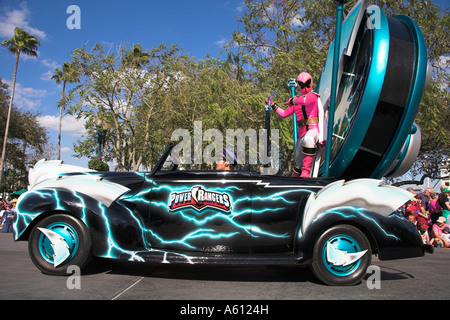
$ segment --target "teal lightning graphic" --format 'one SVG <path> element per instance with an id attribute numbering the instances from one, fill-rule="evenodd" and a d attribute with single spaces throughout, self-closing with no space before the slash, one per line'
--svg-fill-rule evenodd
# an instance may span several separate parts
<path id="1" fill-rule="evenodd" d="M 232 213 L 226 213 L 221 211 L 207 210 L 198 211 L 191 209 L 177 210 L 173 212 L 169 212 L 166 201 L 150 201 L 148 195 L 152 192 L 164 191 L 169 193 L 183 191 L 184 187 L 173 187 L 166 185 L 156 185 L 150 180 L 146 180 L 145 187 L 136 194 L 124 194 L 117 202 L 122 208 L 130 220 L 139 226 L 141 236 L 144 241 L 144 249 L 137 251 L 129 250 L 122 248 L 116 239 L 112 228 L 107 206 L 98 201 L 96 205 L 88 204 L 84 195 L 74 191 L 65 190 L 64 193 L 57 189 L 45 189 L 30 191 L 18 206 L 19 212 L 18 217 L 15 222 L 16 238 L 20 237 L 21 234 L 33 220 L 46 211 L 70 212 L 68 204 L 79 209 L 79 218 L 89 227 L 88 211 L 95 211 L 97 215 L 101 217 L 106 231 L 105 235 L 106 251 L 99 255 L 106 258 L 118 258 L 127 254 L 133 261 L 145 261 L 139 256 L 143 252 L 158 252 L 163 254 L 165 263 L 169 255 L 180 255 L 167 249 L 162 250 L 157 248 L 158 244 L 169 248 L 175 245 L 190 251 L 200 250 L 192 242 L 201 239 L 219 241 L 232 238 L 242 233 L 246 234 L 252 237 L 285 237 L 289 235 L 272 233 L 252 225 L 248 217 L 248 222 L 240 222 L 239 219 L 253 214 L 258 215 L 270 212 L 281 211 L 281 207 L 268 207 L 264 209 L 256 210 L 251 209 L 251 198 L 247 196 L 240 197 L 235 200 L 230 198 L 236 208 Z M 180 233 L 179 237 L 175 238 L 168 237 L 147 226 L 142 220 L 140 213 L 136 211 L 134 204 L 138 204 L 149 207 L 151 212 L 153 208 L 161 208 L 168 215 L 181 219 L 186 226 L 185 233 Z M 36 197 L 48 204 L 43 211 L 26 210 L 27 197 L 31 203 Z M 271 197 L 254 199 L 254 201 L 267 201 L 273 203 L 281 200 L 286 202 L 282 193 L 277 193 Z M 240 189 L 235 186 L 227 186 L 220 188 L 208 188 L 217 192 L 232 192 Z M 217 230 L 210 225 L 226 223 L 229 227 L 226 231 Z M 183 257 L 189 261 L 189 256 Z"/>
<path id="2" fill-rule="evenodd" d="M 164 201 L 150 200 L 146 196 L 151 192 L 155 193 L 159 192 L 163 192 L 168 195 L 175 193 L 181 193 L 190 189 L 184 186 L 158 185 L 152 182 L 152 186 L 130 197 L 122 197 L 120 203 L 126 207 L 130 207 L 129 203 L 136 203 L 150 205 L 150 215 L 157 209 L 162 210 L 166 216 L 182 220 L 183 229 L 185 233 L 180 235 L 176 238 L 168 238 L 159 234 L 155 229 L 142 227 L 142 229 L 146 236 L 147 241 L 152 243 L 148 246 L 153 247 L 153 242 L 157 245 L 170 246 L 175 244 L 190 250 L 200 250 L 192 242 L 203 238 L 213 240 L 230 239 L 243 233 L 255 238 L 263 236 L 285 238 L 289 236 L 287 233 L 279 234 L 269 232 L 251 224 L 251 214 L 260 215 L 265 213 L 282 211 L 282 207 L 268 207 L 264 209 L 256 210 L 252 210 L 251 205 L 252 198 L 248 196 L 244 196 L 234 199 L 230 196 L 230 200 L 233 206 L 232 212 L 225 212 L 221 210 L 211 210 L 210 208 L 203 210 L 197 210 L 193 208 L 185 208 L 178 210 L 169 210 L 168 204 L 169 200 L 169 195 Z M 269 197 L 257 197 L 252 201 L 264 201 L 275 204 L 280 201 L 283 203 L 291 203 L 283 197 L 283 192 L 279 192 Z M 225 186 L 223 187 L 211 187 L 207 189 L 218 194 L 230 193 L 234 191 L 241 191 L 237 186 Z M 217 224 L 226 224 L 228 231 L 218 230 L 213 226 Z M 242 222 L 238 220 L 242 220 L 248 222 Z"/>
<path id="3" fill-rule="evenodd" d="M 235 199 L 230 196 L 231 201 L 233 208 L 232 212 L 228 213 L 220 210 L 213 210 L 199 211 L 190 208 L 172 211 L 169 214 L 180 217 L 186 222 L 198 227 L 204 228 L 206 224 L 219 220 L 226 223 L 240 232 L 244 232 L 253 237 L 258 237 L 263 236 L 284 238 L 290 236 L 285 233 L 281 234 L 271 233 L 249 223 L 238 222 L 238 218 L 253 215 L 262 215 L 266 213 L 272 213 L 284 210 L 280 205 L 280 201 L 283 203 L 293 203 L 284 198 L 283 194 L 295 191 L 291 191 L 280 192 L 276 193 L 269 197 L 256 197 L 252 198 L 248 196 L 242 196 Z M 166 190 L 169 194 L 185 191 L 190 188 L 182 187 L 174 187 L 166 185 L 159 185 L 156 190 Z M 218 193 L 224 193 L 239 189 L 235 186 L 228 186 L 220 188 L 209 188 L 207 189 Z M 254 202 L 265 202 L 266 208 L 257 210 L 251 208 L 251 204 L 252 200 Z M 159 201 L 153 201 L 151 205 L 159 207 L 166 208 L 169 212 L 167 202 Z M 220 238 L 220 235 L 216 235 L 206 232 L 202 232 L 203 236 L 207 237 Z M 251 221 L 251 217 L 241 219 L 245 221 Z M 274 207 L 270 206 L 271 203 L 279 205 Z M 243 208 L 239 208 L 239 204 L 243 204 Z M 227 234 L 222 237 L 231 237 Z M 236 231 L 234 235 L 239 234 Z"/>
<path id="4" fill-rule="evenodd" d="M 147 261 L 149 256 L 158 257 L 161 263 L 170 263 L 175 259 L 193 263 L 193 253 L 204 250 L 204 246 L 212 244 L 214 248 L 224 248 L 226 253 L 228 243 L 238 243 L 244 239 L 287 239 L 293 236 L 287 232 L 278 232 L 271 228 L 270 223 L 254 224 L 255 219 L 263 221 L 268 217 L 282 214 L 286 206 L 295 206 L 297 202 L 293 200 L 301 194 L 311 194 L 311 190 L 299 188 L 277 191 L 267 195 L 249 194 L 241 187 L 231 184 L 216 186 L 196 183 L 191 186 L 181 185 L 159 184 L 144 175 L 143 184 L 139 190 L 123 194 L 115 203 L 113 208 L 108 207 L 104 203 L 77 191 L 56 188 L 36 189 L 30 191 L 21 198 L 17 206 L 18 214 L 14 224 L 16 240 L 40 214 L 48 212 L 74 212 L 89 228 L 93 227 L 91 217 L 96 216 L 96 221 L 104 226 L 95 226 L 105 231 L 102 235 L 104 244 L 103 252 L 96 252 L 99 257 L 137 261 Z M 213 206 L 196 207 L 182 207 L 174 210 L 170 210 L 170 195 L 189 193 L 193 186 L 200 186 L 196 190 L 208 191 L 213 198 L 226 195 L 231 209 L 227 211 Z M 133 226 L 133 233 L 142 243 L 137 247 L 126 247 L 117 228 L 117 218 Z M 367 219 L 372 219 L 353 208 L 350 215 L 357 215 Z M 320 219 L 326 212 L 316 218 Z M 394 237 L 391 233 L 386 236 Z M 196 193 L 195 199 L 199 198 Z"/>

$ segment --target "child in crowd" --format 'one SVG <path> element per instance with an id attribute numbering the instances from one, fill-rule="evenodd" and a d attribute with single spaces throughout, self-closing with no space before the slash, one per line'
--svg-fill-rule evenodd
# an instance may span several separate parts
<path id="1" fill-rule="evenodd" d="M 448 241 L 450 244 L 450 227 L 447 226 L 443 228 L 443 230 L 442 237 Z"/>
<path id="2" fill-rule="evenodd" d="M 5 205 L 5 209 L 2 216 L 1 221 L 0 228 L 1 228 L 0 232 L 5 233 L 9 233 L 13 232 L 13 224 L 14 212 L 11 208 L 13 207 L 10 203 L 6 203 Z"/>
<path id="3" fill-rule="evenodd" d="M 427 225 L 423 225 L 419 227 L 419 232 L 422 238 L 424 244 L 428 244 L 432 245 L 434 243 L 434 239 L 430 239 L 430 237 L 428 231 L 428 227 Z"/>

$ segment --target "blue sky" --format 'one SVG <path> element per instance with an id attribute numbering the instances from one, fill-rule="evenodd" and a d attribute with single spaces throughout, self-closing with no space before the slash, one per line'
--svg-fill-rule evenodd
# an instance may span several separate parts
<path id="1" fill-rule="evenodd" d="M 240 28 L 235 18 L 240 15 L 243 8 L 242 0 L 193 0 L 189 1 L 175 0 L 167 1 L 145 0 L 39 0 L 0 0 L 0 40 L 11 39 L 15 25 L 21 27 L 38 38 L 41 42 L 38 59 L 22 57 L 20 58 L 14 104 L 24 111 L 41 112 L 41 123 L 47 127 L 51 143 L 57 146 L 57 128 L 59 113 L 57 106 L 61 93 L 61 87 L 50 78 L 56 68 L 61 66 L 66 61 L 70 61 L 72 51 L 86 44 L 88 50 L 96 43 L 102 43 L 106 48 L 110 47 L 114 49 L 122 43 L 139 43 L 147 50 L 163 43 L 181 45 L 190 55 L 199 59 L 209 55 L 218 57 L 222 44 L 230 39 L 232 32 Z M 73 142 L 83 130 L 83 124 L 66 115 L 63 120 L 62 149 L 61 159 L 66 163 L 87 167 L 88 158 L 79 159 L 73 158 Z M 14 57 L 6 48 L 0 47 L 0 77 L 9 84 L 12 80 L 14 63 Z M 81 30 L 69 29 L 66 23 L 73 13 L 67 13 L 67 8 L 71 5 L 77 5 L 81 11 Z M 434 1 L 442 6 L 448 7 L 449 0 Z"/>
<path id="2" fill-rule="evenodd" d="M 140 43 L 146 50 L 164 43 L 181 45 L 190 55 L 199 59 L 209 55 L 218 57 L 223 42 L 229 40 L 232 32 L 238 28 L 236 18 L 240 13 L 242 6 L 242 0 L 217 1 L 213 0 L 176 1 L 134 0 L 119 1 L 89 0 L 48 0 L 34 1 L 0 0 L 0 40 L 11 39 L 14 27 L 18 26 L 36 36 L 41 42 L 38 52 L 39 59 L 20 57 L 14 104 L 25 111 L 41 112 L 43 125 L 47 126 L 51 143 L 57 146 L 57 127 L 59 115 L 57 104 L 61 94 L 61 86 L 50 79 L 55 69 L 71 59 L 71 52 L 87 43 L 87 49 L 91 49 L 95 43 L 102 43 L 105 47 L 114 49 L 122 43 Z M 62 147 L 61 159 L 66 163 L 87 166 L 88 159 L 73 159 L 73 142 L 83 129 L 82 123 L 66 115 L 63 120 Z M 14 57 L 6 48 L 0 47 L 0 77 L 10 85 L 12 81 L 14 64 Z M 80 8 L 81 29 L 69 29 L 66 24 L 72 13 L 67 13 L 67 8 L 74 4 Z"/>

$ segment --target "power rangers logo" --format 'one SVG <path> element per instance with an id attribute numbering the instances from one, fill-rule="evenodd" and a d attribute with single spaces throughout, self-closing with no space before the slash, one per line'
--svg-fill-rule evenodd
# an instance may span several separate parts
<path id="1" fill-rule="evenodd" d="M 225 211 L 231 211 L 231 200 L 230 196 L 226 193 L 220 193 L 212 191 L 206 191 L 203 187 L 199 186 L 193 186 L 189 191 L 179 192 L 173 192 L 170 194 L 168 208 L 169 206 L 169 210 L 175 210 L 189 207 L 195 209 L 199 211 L 205 208 L 212 208 L 219 209 Z"/>

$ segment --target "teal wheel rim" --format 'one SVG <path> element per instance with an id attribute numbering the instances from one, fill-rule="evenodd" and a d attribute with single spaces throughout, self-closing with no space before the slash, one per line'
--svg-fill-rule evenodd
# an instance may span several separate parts
<path id="1" fill-rule="evenodd" d="M 69 248 L 70 256 L 65 261 L 70 261 L 74 257 L 77 252 L 79 245 L 79 238 L 77 233 L 74 228 L 70 225 L 66 223 L 61 222 L 57 222 L 49 225 L 45 228 L 54 232 L 55 232 L 63 238 L 67 244 Z M 51 242 L 42 232 L 38 241 L 39 251 L 43 259 L 49 263 L 54 265 L 54 257 L 53 259 L 54 251 Z"/>
<path id="2" fill-rule="evenodd" d="M 357 241 L 353 238 L 347 235 L 340 234 L 332 237 L 327 242 L 323 249 L 322 254 L 322 258 L 325 266 L 327 270 L 331 273 L 336 276 L 342 277 L 349 276 L 357 270 L 361 263 L 360 259 L 353 263 L 346 266 L 336 265 L 328 261 L 327 256 L 327 244 L 329 243 L 339 250 L 348 252 L 349 253 L 353 253 L 360 252 L 361 249 Z"/>

